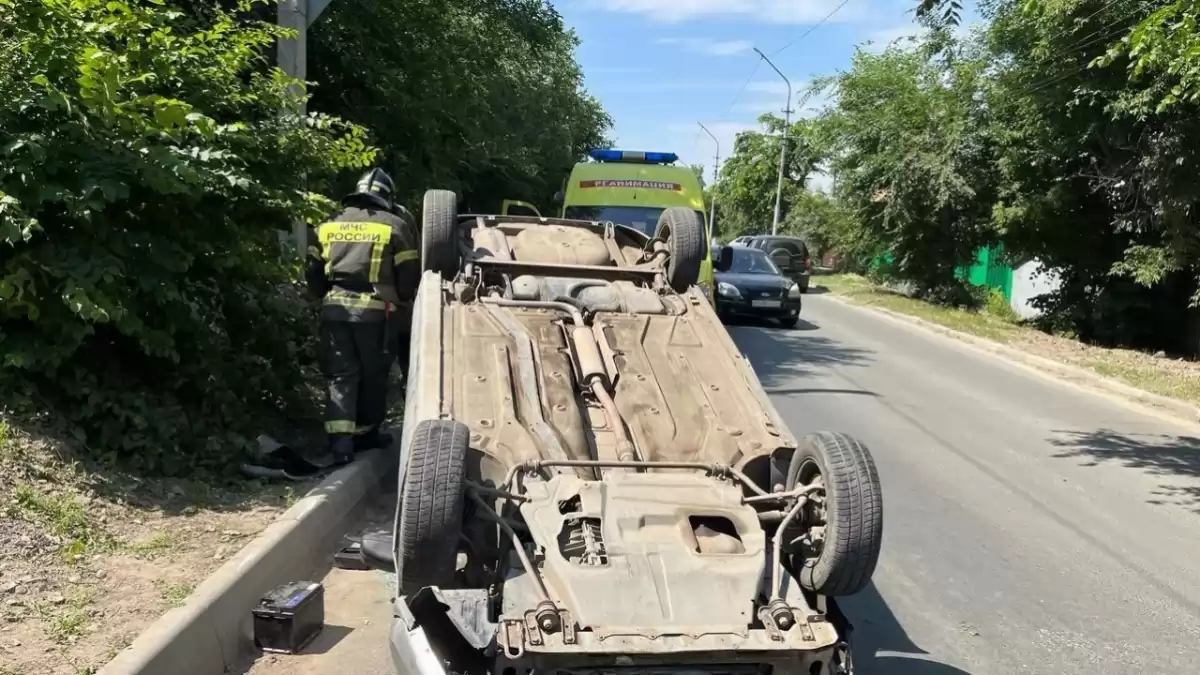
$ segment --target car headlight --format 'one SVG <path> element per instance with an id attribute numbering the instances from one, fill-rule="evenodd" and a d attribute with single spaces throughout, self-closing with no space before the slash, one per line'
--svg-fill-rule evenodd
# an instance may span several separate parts
<path id="1" fill-rule="evenodd" d="M 718 282 L 717 287 L 717 291 L 719 295 L 729 298 L 740 298 L 741 294 L 735 286 L 725 282 Z"/>
<path id="2" fill-rule="evenodd" d="M 801 295 L 800 289 L 797 283 L 792 283 L 788 291 L 788 299 L 799 299 Z"/>

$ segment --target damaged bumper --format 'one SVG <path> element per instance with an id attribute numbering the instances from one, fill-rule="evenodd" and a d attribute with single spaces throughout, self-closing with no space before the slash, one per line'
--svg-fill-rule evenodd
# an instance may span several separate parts
<path id="1" fill-rule="evenodd" d="M 411 607 L 405 598 L 396 599 L 390 649 L 396 672 L 408 675 L 451 675 L 455 673 L 503 673 L 518 663 L 524 668 L 552 669 L 561 673 L 607 675 L 769 675 L 800 672 L 827 675 L 853 675 L 850 647 L 851 626 L 831 598 L 824 614 L 808 619 L 828 626 L 837 639 L 829 645 L 816 646 L 809 631 L 798 631 L 799 645 L 773 640 L 759 632 L 749 631 L 741 636 L 721 635 L 599 636 L 561 633 L 556 636 L 541 634 L 537 645 L 529 644 L 526 627 L 503 626 L 486 620 L 487 592 L 479 589 L 451 590 L 425 588 L 411 598 Z M 489 657 L 497 657 L 493 667 L 488 666 Z M 519 657 L 511 650 L 520 643 Z"/>

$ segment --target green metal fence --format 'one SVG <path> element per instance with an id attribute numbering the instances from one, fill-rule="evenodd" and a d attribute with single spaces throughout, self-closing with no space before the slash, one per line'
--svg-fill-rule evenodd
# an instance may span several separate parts
<path id="1" fill-rule="evenodd" d="M 972 265 L 958 268 L 955 273 L 959 278 L 973 285 L 999 289 L 1003 294 L 1005 299 L 1011 301 L 1013 273 L 1012 267 L 1002 262 L 1003 256 L 1003 248 L 1001 244 L 988 248 L 982 248 L 978 251 L 976 259 Z M 893 259 L 890 252 L 873 260 L 871 266 L 875 268 L 891 264 Z"/>
<path id="2" fill-rule="evenodd" d="M 975 263 L 967 267 L 960 267 L 957 271 L 958 277 L 973 285 L 984 286 L 1001 290 L 1006 300 L 1011 300 L 1013 272 L 1012 267 L 1002 262 L 1003 256 L 1003 249 L 1001 244 L 990 248 L 983 248 L 979 250 Z"/>

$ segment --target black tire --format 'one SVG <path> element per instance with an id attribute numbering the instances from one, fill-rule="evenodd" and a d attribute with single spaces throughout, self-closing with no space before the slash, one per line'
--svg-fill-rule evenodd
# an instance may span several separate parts
<path id="1" fill-rule="evenodd" d="M 799 320 L 799 316 L 795 317 L 785 317 L 778 320 L 782 327 L 786 329 L 791 329 L 797 327 Z"/>
<path id="2" fill-rule="evenodd" d="M 453 191 L 443 190 L 427 190 L 424 196 L 422 214 L 421 249 L 422 271 L 435 271 L 446 280 L 452 280 L 458 272 L 458 252 L 456 236 L 457 228 L 457 196 Z"/>
<path id="3" fill-rule="evenodd" d="M 469 428 L 461 423 L 444 420 L 427 420 L 419 423 L 413 433 L 408 464 L 401 486 L 398 555 L 401 568 L 398 572 L 404 594 L 409 594 L 427 586 L 447 586 L 454 581 L 460 535 L 463 525 L 465 462 L 468 446 Z"/>
<path id="4" fill-rule="evenodd" d="M 681 207 L 673 207 L 667 209 L 660 215 L 656 229 L 655 237 L 666 241 L 670 255 L 667 270 L 667 282 L 675 290 L 681 293 L 697 283 L 706 251 L 706 234 L 704 225 L 697 212 Z"/>
<path id="5" fill-rule="evenodd" d="M 824 523 L 825 527 L 824 545 L 815 557 L 804 557 L 803 553 L 793 553 L 791 567 L 802 587 L 819 594 L 838 597 L 852 595 L 863 589 L 869 582 L 877 565 L 882 543 L 883 516 L 881 487 L 877 469 L 868 449 L 859 441 L 846 434 L 831 432 L 819 432 L 807 436 L 799 444 L 790 462 L 786 485 L 788 489 L 811 483 L 817 474 L 825 483 Z"/>
<path id="6" fill-rule="evenodd" d="M 804 294 L 808 293 L 809 289 L 810 282 L 806 281 L 802 284 L 799 284 L 799 289 L 800 293 Z"/>

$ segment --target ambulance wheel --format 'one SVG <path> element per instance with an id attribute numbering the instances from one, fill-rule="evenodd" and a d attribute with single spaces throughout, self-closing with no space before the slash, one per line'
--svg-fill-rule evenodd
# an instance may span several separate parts
<path id="1" fill-rule="evenodd" d="M 449 586 L 454 582 L 460 535 L 463 525 L 463 506 L 465 494 L 465 463 L 470 432 L 466 425 L 448 420 L 426 420 L 419 423 L 413 431 L 408 463 L 401 483 L 398 556 L 400 568 L 397 572 L 403 593 L 410 594 L 428 586 Z"/>
<path id="2" fill-rule="evenodd" d="M 877 565 L 882 543 L 882 496 L 878 471 L 868 449 L 856 439 L 846 434 L 831 432 L 818 432 L 807 436 L 801 441 L 791 459 L 785 484 L 787 491 L 811 485 L 810 501 L 801 507 L 802 524 L 789 527 L 785 541 L 793 541 L 790 567 L 802 587 L 818 594 L 837 597 L 855 594 L 868 584 Z"/>
<path id="3" fill-rule="evenodd" d="M 457 227 L 457 195 L 452 190 L 426 190 L 423 202 L 421 239 L 421 251 L 422 271 L 435 271 L 445 279 L 452 280 L 458 273 L 458 252 L 456 235 Z"/>
<path id="4" fill-rule="evenodd" d="M 706 235 L 704 225 L 699 215 L 691 209 L 680 207 L 667 208 L 661 215 L 656 228 L 655 238 L 666 242 L 669 252 L 667 275 L 667 281 L 674 290 L 681 293 L 697 283 L 706 250 Z"/>

